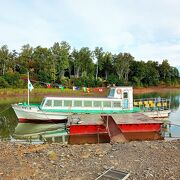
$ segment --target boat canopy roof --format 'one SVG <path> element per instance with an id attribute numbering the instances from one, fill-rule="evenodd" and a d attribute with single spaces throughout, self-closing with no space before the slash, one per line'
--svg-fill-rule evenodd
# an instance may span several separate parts
<path id="1" fill-rule="evenodd" d="M 114 87 L 110 88 L 110 89 L 109 93 L 108 98 L 111 98 L 124 99 L 124 98 L 129 99 L 130 96 L 130 100 L 133 95 L 133 89 L 132 87 L 125 86 L 121 87 Z"/>
<path id="2" fill-rule="evenodd" d="M 128 86 L 123 86 L 121 87 L 111 87 L 109 92 L 108 99 L 124 99 L 124 98 L 128 99 L 132 97 L 133 95 L 133 88 Z M 55 97 L 51 96 L 53 97 L 45 97 L 45 99 L 58 100 L 68 99 L 70 100 L 74 99 L 72 100 L 104 100 L 102 101 L 107 100 L 107 98 L 97 97 Z"/>
<path id="3" fill-rule="evenodd" d="M 133 102 L 132 87 L 114 87 L 110 89 L 110 90 L 108 98 L 86 97 L 45 97 L 42 102 L 40 106 L 44 109 L 45 108 L 64 107 L 69 107 L 88 108 L 86 107 L 97 108 L 103 107 L 106 108 L 122 108 L 123 106 L 123 109 L 133 109 Z"/>

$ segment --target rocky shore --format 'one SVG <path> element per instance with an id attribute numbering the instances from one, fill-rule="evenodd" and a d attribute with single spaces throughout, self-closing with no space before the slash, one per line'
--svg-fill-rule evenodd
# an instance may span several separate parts
<path id="1" fill-rule="evenodd" d="M 115 169 L 125 171 L 131 174 L 130 175 L 129 179 L 163 179 L 167 179 L 171 180 L 180 179 L 180 140 L 169 141 L 165 140 L 163 141 L 135 141 L 117 144 L 96 144 L 74 145 L 48 144 L 43 144 L 35 145 L 0 142 L 0 179 L 5 180 L 30 180 L 34 179 L 39 180 L 45 179 L 50 180 L 78 180 L 95 179 L 102 173 L 109 168 L 113 167 Z"/>

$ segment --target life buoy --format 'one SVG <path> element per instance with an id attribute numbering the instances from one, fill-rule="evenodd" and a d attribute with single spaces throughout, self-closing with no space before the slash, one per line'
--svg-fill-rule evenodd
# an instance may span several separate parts
<path id="1" fill-rule="evenodd" d="M 122 90 L 121 89 L 117 89 L 117 94 L 121 94 L 122 92 Z"/>
<path id="2" fill-rule="evenodd" d="M 99 88 L 99 92 L 102 92 L 103 91 L 102 88 Z"/>
<path id="3" fill-rule="evenodd" d="M 90 93 L 90 88 L 87 88 L 87 93 Z"/>

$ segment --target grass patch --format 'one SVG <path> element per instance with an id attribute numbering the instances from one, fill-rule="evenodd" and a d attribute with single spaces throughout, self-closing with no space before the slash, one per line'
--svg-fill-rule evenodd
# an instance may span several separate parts
<path id="1" fill-rule="evenodd" d="M 30 93 L 30 102 L 33 103 L 41 102 L 43 97 L 46 96 L 61 96 L 84 97 L 107 97 L 108 91 L 106 88 L 103 92 L 104 93 L 94 92 L 92 88 L 90 92 L 90 93 L 83 92 L 82 90 L 78 90 L 74 91 L 71 89 L 66 88 L 66 89 L 63 90 L 55 88 L 34 88 Z M 1 99 L 0 104 L 13 103 L 23 102 L 27 102 L 27 89 L 21 89 L 3 88 L 5 89 L 0 89 L 0 97 Z"/>

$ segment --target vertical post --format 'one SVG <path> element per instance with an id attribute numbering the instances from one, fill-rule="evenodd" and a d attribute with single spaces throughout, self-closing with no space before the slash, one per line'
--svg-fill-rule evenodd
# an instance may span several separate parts
<path id="1" fill-rule="evenodd" d="M 98 77 L 98 59 L 96 58 L 97 59 L 96 66 L 96 81 Z"/>
<path id="2" fill-rule="evenodd" d="M 28 73 L 28 107 L 29 105 L 29 71 Z"/>
<path id="3" fill-rule="evenodd" d="M 98 145 L 99 143 L 99 129 L 98 127 L 97 137 L 98 135 L 97 139 L 98 137 Z"/>
<path id="4" fill-rule="evenodd" d="M 62 141 L 64 145 L 65 143 L 65 135 L 62 135 Z"/>
<path id="5" fill-rule="evenodd" d="M 171 129 L 171 123 L 169 123 L 169 137 L 172 138 Z"/>

